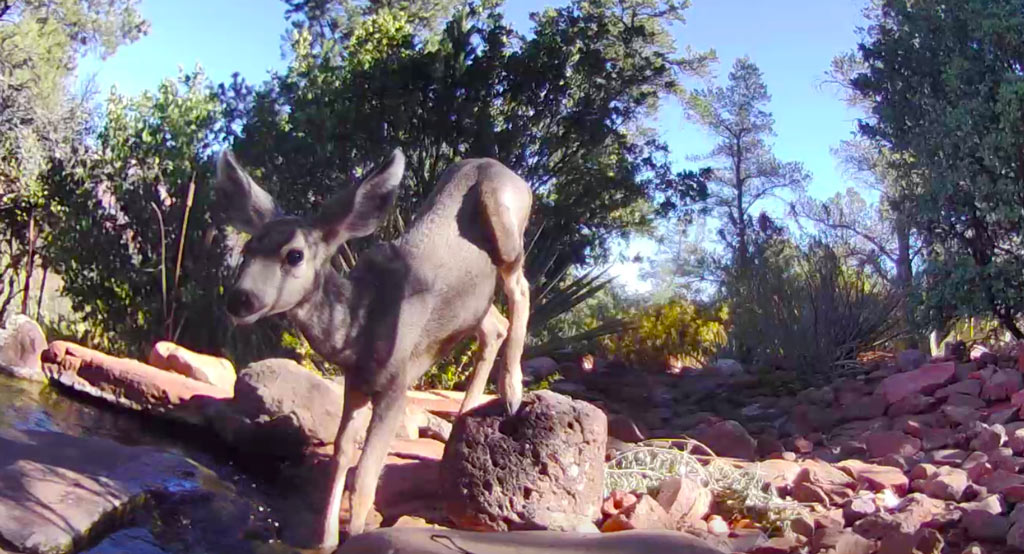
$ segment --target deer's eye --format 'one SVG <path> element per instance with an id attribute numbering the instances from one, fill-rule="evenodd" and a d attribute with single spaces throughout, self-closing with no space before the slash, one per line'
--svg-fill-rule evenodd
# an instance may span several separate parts
<path id="1" fill-rule="evenodd" d="M 300 264 L 304 259 L 304 255 L 302 251 L 298 249 L 290 249 L 286 254 L 285 258 L 287 263 L 291 266 L 296 266 Z"/>

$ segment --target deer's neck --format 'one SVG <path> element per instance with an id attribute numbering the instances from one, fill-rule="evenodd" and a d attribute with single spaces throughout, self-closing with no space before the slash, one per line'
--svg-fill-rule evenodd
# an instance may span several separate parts
<path id="1" fill-rule="evenodd" d="M 327 265 L 318 273 L 316 286 L 310 295 L 288 313 L 289 318 L 298 328 L 316 352 L 332 363 L 343 365 L 342 355 L 351 332 L 349 302 L 352 286 L 351 282 Z"/>

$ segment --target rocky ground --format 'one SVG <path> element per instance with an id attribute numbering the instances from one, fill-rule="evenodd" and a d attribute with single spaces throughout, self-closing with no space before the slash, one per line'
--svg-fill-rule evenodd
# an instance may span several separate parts
<path id="1" fill-rule="evenodd" d="M 472 551 L 547 551 L 640 552 L 664 549 L 687 552 L 925 553 L 1006 551 L 1024 548 L 1024 436 L 1024 368 L 1015 352 L 976 351 L 969 359 L 929 359 L 915 350 L 875 359 L 870 368 L 821 387 L 784 395 L 764 376 L 752 376 L 726 360 L 699 374 L 673 375 L 642 372 L 599 362 L 560 364 L 548 359 L 530 360 L 524 367 L 532 381 L 558 370 L 563 378 L 526 397 L 519 413 L 508 418 L 497 401 L 457 418 L 461 392 L 410 391 L 403 425 L 393 443 L 379 484 L 371 526 L 390 529 L 347 542 L 341 552 L 433 551 L 438 536 Z M 0 552 L 83 552 L 292 551 L 306 541 L 325 489 L 325 469 L 341 410 L 341 387 L 287 360 L 267 360 L 236 371 L 228 361 L 195 355 L 168 343 L 157 345 L 147 363 L 117 358 L 65 342 L 47 343 L 33 323 L 15 319 L 0 334 L 0 368 L 21 379 L 38 380 L 185 428 L 222 446 L 276 501 L 269 519 L 258 502 L 210 486 L 209 471 L 177 453 L 105 439 L 73 437 L 62 430 L 0 423 Z M 481 536 L 458 529 L 506 531 Z"/>

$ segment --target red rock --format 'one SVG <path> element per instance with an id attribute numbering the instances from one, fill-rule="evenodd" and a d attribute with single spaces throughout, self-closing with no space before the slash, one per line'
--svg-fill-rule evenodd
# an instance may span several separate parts
<path id="1" fill-rule="evenodd" d="M 944 541 L 941 535 L 933 529 L 919 529 L 912 533 L 893 533 L 883 538 L 880 542 L 878 554 L 939 554 L 943 549 Z"/>
<path id="2" fill-rule="evenodd" d="M 802 470 L 802 466 L 796 462 L 778 459 L 780 460 L 766 460 L 761 462 L 756 465 L 756 469 L 763 477 L 768 482 L 781 494 L 786 494 L 793 484 Z"/>
<path id="3" fill-rule="evenodd" d="M 70 388 L 130 409 L 178 416 L 189 421 L 198 422 L 202 417 L 200 413 L 190 411 L 186 403 L 195 398 L 225 399 L 234 396 L 232 391 L 151 366 L 134 360 L 115 357 L 65 341 L 54 341 L 41 355 L 44 371 L 50 379 Z"/>
<path id="4" fill-rule="evenodd" d="M 940 410 L 943 416 L 952 423 L 961 425 L 980 420 L 980 415 L 979 410 L 965 406 L 945 405 Z"/>
<path id="5" fill-rule="evenodd" d="M 842 419 L 847 421 L 864 420 L 868 420 L 880 417 L 885 413 L 889 403 L 884 396 L 873 394 L 862 398 L 855 402 L 843 404 L 841 411 L 841 415 Z"/>
<path id="6" fill-rule="evenodd" d="M 949 446 L 955 442 L 955 434 L 952 430 L 945 428 L 926 428 L 919 437 L 922 442 L 922 449 L 927 450 L 931 450 L 940 449 Z"/>
<path id="7" fill-rule="evenodd" d="M 216 386 L 228 391 L 233 391 L 237 375 L 233 364 L 225 358 L 203 354 L 195 352 L 169 341 L 159 341 L 152 348 L 147 361 L 152 366 L 177 373 L 196 380 Z"/>
<path id="8" fill-rule="evenodd" d="M 817 485 L 805 482 L 794 484 L 791 493 L 792 498 L 798 502 L 810 504 L 819 504 L 826 506 L 830 506 L 830 499 L 823 489 Z"/>
<path id="9" fill-rule="evenodd" d="M 692 438 L 704 444 L 719 456 L 751 460 L 756 459 L 756 442 L 738 422 L 730 420 L 726 420 L 711 424 L 701 425 L 687 433 Z"/>
<path id="10" fill-rule="evenodd" d="M 673 477 L 661 482 L 657 496 L 657 501 L 668 515 L 675 528 L 679 528 L 688 523 L 701 520 L 707 515 L 710 510 L 713 499 L 711 491 L 707 488 L 687 477 Z"/>
<path id="11" fill-rule="evenodd" d="M 978 483 L 986 488 L 990 491 L 996 493 L 1000 493 L 1006 488 L 1017 485 L 1024 485 L 1024 476 L 1002 470 L 996 470 L 993 473 L 982 478 Z"/>
<path id="12" fill-rule="evenodd" d="M 814 485 L 814 489 L 806 488 L 802 492 L 809 495 L 813 494 L 815 489 L 819 490 L 828 498 L 829 503 L 839 504 L 851 497 L 856 486 L 856 482 L 842 471 L 822 461 L 812 459 L 801 462 L 802 469 L 794 481 L 794 493 L 797 485 L 803 483 Z"/>
<path id="13" fill-rule="evenodd" d="M 994 375 L 984 383 L 980 398 L 991 401 L 996 401 L 1010 398 L 1016 393 L 1021 390 L 1024 383 L 1020 372 L 1012 369 L 1001 369 L 996 371 Z"/>
<path id="14" fill-rule="evenodd" d="M 909 481 L 906 475 L 901 471 L 892 467 L 870 464 L 851 459 L 840 462 L 835 465 L 854 479 L 864 488 L 876 492 L 888 489 L 900 495 L 906 494 L 909 487 Z"/>
<path id="15" fill-rule="evenodd" d="M 986 407 L 987 402 L 975 396 L 960 394 L 952 394 L 947 397 L 945 405 L 948 406 L 955 406 L 969 408 L 979 410 Z M 976 381 L 967 381 L 970 382 L 978 382 Z"/>
<path id="16" fill-rule="evenodd" d="M 929 464 L 923 463 L 914 467 L 909 474 L 909 478 L 913 480 L 927 480 L 932 478 L 937 473 L 938 469 L 936 466 Z"/>
<path id="17" fill-rule="evenodd" d="M 1019 485 L 1011 485 L 1003 487 L 1000 492 L 1007 502 L 1018 503 L 1024 501 L 1024 485 L 1017 484 Z"/>
<path id="18" fill-rule="evenodd" d="M 894 403 L 914 393 L 922 393 L 926 394 L 934 391 L 946 384 L 953 379 L 955 372 L 955 364 L 950 362 L 925 365 L 915 370 L 890 376 L 883 380 L 876 392 L 882 394 L 890 404 Z"/>
<path id="19" fill-rule="evenodd" d="M 717 515 L 712 515 L 707 519 L 708 531 L 712 534 L 722 536 L 729 534 L 729 527 L 722 517 Z"/>
<path id="20" fill-rule="evenodd" d="M 619 490 L 616 490 L 611 492 L 607 498 L 602 502 L 602 514 L 606 517 L 610 517 L 622 511 L 630 508 L 638 502 L 638 498 L 631 493 Z"/>
<path id="21" fill-rule="evenodd" d="M 985 511 L 995 515 L 1001 515 L 1005 510 L 1006 506 L 1002 496 L 994 494 L 990 494 L 971 502 L 961 503 L 958 507 L 961 511 L 980 510 Z"/>
<path id="22" fill-rule="evenodd" d="M 800 541 L 796 535 L 791 534 L 779 537 L 772 537 L 762 544 L 758 545 L 748 552 L 748 554 L 786 554 L 797 551 L 801 545 Z"/>
<path id="23" fill-rule="evenodd" d="M 872 554 L 875 550 L 875 543 L 860 536 L 852 531 L 844 529 L 824 528 L 816 531 L 811 541 L 810 552 L 826 552 L 838 554 Z"/>
<path id="24" fill-rule="evenodd" d="M 962 464 L 964 460 L 968 457 L 969 453 L 963 450 L 945 449 L 943 450 L 935 450 L 928 453 L 926 457 L 927 461 L 935 465 L 954 465 L 958 466 Z"/>
<path id="25" fill-rule="evenodd" d="M 792 444 L 793 442 L 792 450 L 799 454 L 807 454 L 814 450 L 814 443 L 807 439 L 803 437 L 798 436 L 793 439 Z"/>
<path id="26" fill-rule="evenodd" d="M 982 383 L 978 380 L 971 379 L 954 383 L 939 390 L 933 395 L 938 399 L 946 398 L 953 394 L 960 394 L 972 396 L 977 396 L 981 393 Z"/>
<path id="27" fill-rule="evenodd" d="M 986 461 L 985 463 L 977 464 L 972 466 L 966 470 L 969 478 L 972 482 L 977 483 L 981 482 L 986 477 L 994 472 L 994 467 Z"/>
<path id="28" fill-rule="evenodd" d="M 1014 454 L 1020 454 L 1024 453 L 1024 428 L 1014 430 L 1012 433 L 1008 433 L 1008 446 L 1010 447 Z"/>
<path id="29" fill-rule="evenodd" d="M 781 441 L 775 438 L 769 437 L 759 437 L 757 440 L 757 449 L 758 455 L 764 458 L 784 453 L 785 449 Z"/>
<path id="30" fill-rule="evenodd" d="M 873 496 L 860 495 L 847 500 L 843 505 L 843 515 L 846 526 L 852 525 L 857 521 L 875 513 L 878 511 L 878 507 L 874 500 Z"/>
<path id="31" fill-rule="evenodd" d="M 969 510 L 963 514 L 962 523 L 966 529 L 969 537 L 976 540 L 993 541 L 999 541 L 1004 540 L 1010 528 L 1010 523 L 1009 518 L 999 515 L 995 515 L 987 511 L 981 510 Z"/>
<path id="32" fill-rule="evenodd" d="M 633 420 L 626 416 L 618 414 L 608 415 L 608 436 L 628 443 L 636 443 L 646 440 L 646 435 Z"/>
<path id="33" fill-rule="evenodd" d="M 668 515 L 658 502 L 648 495 L 644 495 L 631 509 L 621 512 L 617 515 L 626 515 L 626 529 L 664 529 L 668 530 L 675 529 Z"/>
<path id="34" fill-rule="evenodd" d="M 891 417 L 896 417 L 904 415 L 911 415 L 926 412 L 934 406 L 935 402 L 935 398 L 918 393 L 912 393 L 891 404 L 887 411 L 887 415 Z"/>
<path id="35" fill-rule="evenodd" d="M 916 438 L 899 431 L 881 431 L 868 434 L 865 438 L 870 457 L 879 458 L 891 454 L 895 454 L 903 456 L 912 456 L 921 450 L 921 441 Z"/>
<path id="36" fill-rule="evenodd" d="M 960 469 L 949 467 L 942 467 L 937 470 L 936 474 L 923 485 L 922 492 L 933 498 L 958 502 L 960 501 L 969 483 L 967 472 Z"/>

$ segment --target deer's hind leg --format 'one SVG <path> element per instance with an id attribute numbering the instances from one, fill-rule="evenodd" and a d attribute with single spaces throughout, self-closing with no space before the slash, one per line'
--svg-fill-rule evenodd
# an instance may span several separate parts
<path id="1" fill-rule="evenodd" d="M 529 188 L 523 182 L 521 187 L 498 180 L 491 180 L 481 184 L 481 199 L 487 219 L 493 232 L 498 267 L 509 306 L 510 325 L 503 358 L 504 368 L 499 380 L 499 392 L 510 415 L 518 410 L 522 397 L 522 381 L 521 358 L 523 353 L 530 310 L 530 289 L 524 273 L 525 250 L 524 245 L 524 234 L 531 203 Z"/>
<path id="2" fill-rule="evenodd" d="M 342 419 L 335 440 L 334 446 L 332 482 L 327 507 L 321 527 L 320 546 L 330 549 L 339 543 L 339 518 L 342 498 L 345 487 L 347 473 L 356 460 L 357 453 L 356 441 L 359 431 L 364 428 L 370 415 L 370 398 L 357 390 L 350 384 L 346 383 Z"/>
<path id="3" fill-rule="evenodd" d="M 471 379 L 462 404 L 460 408 L 460 414 L 465 412 L 479 405 L 484 389 L 498 352 L 508 333 L 509 322 L 498 310 L 495 306 L 491 305 L 487 313 L 481 322 L 476 332 L 478 343 L 478 349 Z"/>

